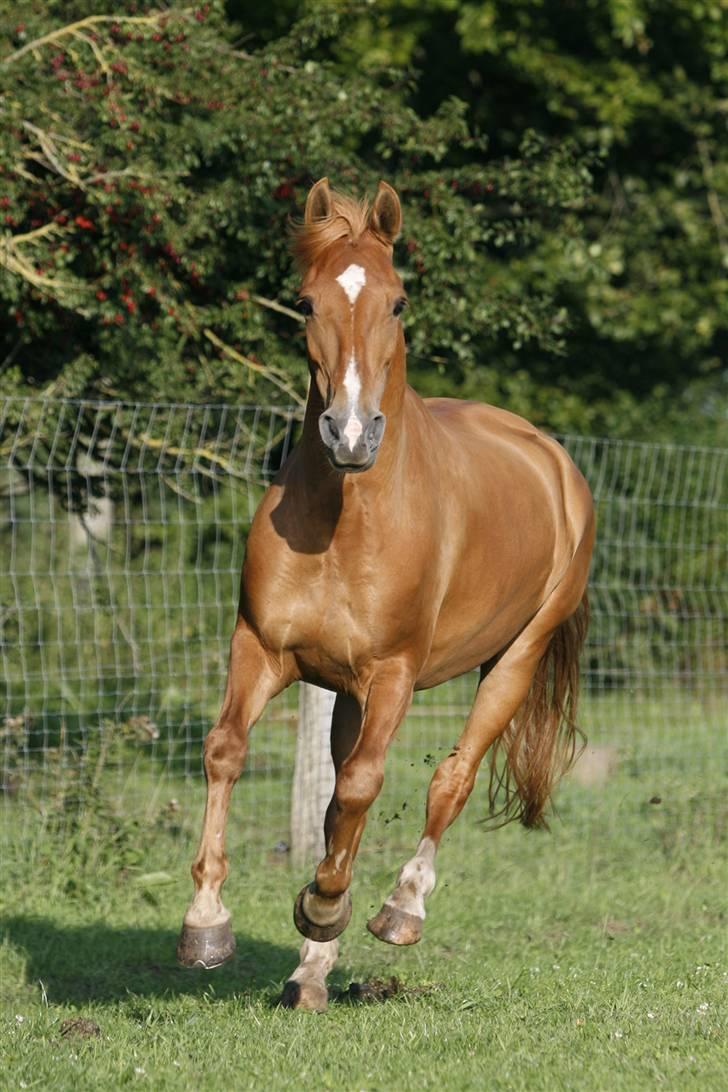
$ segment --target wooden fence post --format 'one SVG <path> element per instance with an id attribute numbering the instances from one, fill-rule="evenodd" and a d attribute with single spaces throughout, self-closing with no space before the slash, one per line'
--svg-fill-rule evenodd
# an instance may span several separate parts
<path id="1" fill-rule="evenodd" d="M 330 751 L 330 730 L 335 694 L 313 685 L 301 683 L 299 687 L 299 712 L 291 806 L 291 828 L 290 841 L 292 862 L 298 866 L 318 863 L 324 854 L 323 820 L 334 788 L 334 771 Z"/>

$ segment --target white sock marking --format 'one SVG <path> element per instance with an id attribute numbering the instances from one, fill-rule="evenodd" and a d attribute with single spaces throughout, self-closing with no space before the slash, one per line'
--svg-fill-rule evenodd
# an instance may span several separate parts
<path id="1" fill-rule="evenodd" d="M 317 942 L 306 939 L 300 949 L 300 963 L 290 976 L 289 981 L 305 982 L 310 981 L 324 985 L 326 977 L 336 962 L 338 955 L 338 940 L 325 942 Z"/>
<path id="2" fill-rule="evenodd" d="M 424 899 L 434 890 L 436 879 L 434 865 L 436 846 L 430 838 L 423 838 L 417 848 L 415 856 L 403 866 L 399 873 L 394 891 L 386 901 L 387 904 L 423 919 L 425 915 Z"/>
<path id="3" fill-rule="evenodd" d="M 360 292 L 366 283 L 366 274 L 364 269 L 360 266 L 356 264 L 350 264 L 336 279 L 345 292 L 349 300 L 352 309 Z"/>

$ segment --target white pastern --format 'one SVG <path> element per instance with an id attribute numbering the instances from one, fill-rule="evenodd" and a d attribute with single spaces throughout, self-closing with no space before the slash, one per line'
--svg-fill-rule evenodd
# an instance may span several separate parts
<path id="1" fill-rule="evenodd" d="M 424 920 L 425 914 L 424 900 L 434 890 L 436 879 L 434 864 L 436 846 L 430 838 L 423 838 L 418 847 L 415 856 L 403 866 L 399 873 L 396 886 L 391 896 L 386 900 L 387 904 Z"/>
<path id="2" fill-rule="evenodd" d="M 366 274 L 364 269 L 360 266 L 356 264 L 350 264 L 336 279 L 346 294 L 349 300 L 350 306 L 353 307 L 360 292 L 366 283 Z"/>
<path id="3" fill-rule="evenodd" d="M 230 919 L 230 914 L 224 906 L 218 893 L 213 892 L 210 888 L 203 887 L 196 894 L 184 917 L 185 924 L 195 927 L 212 927 L 222 924 Z"/>
<path id="4" fill-rule="evenodd" d="M 300 949 L 300 961 L 298 966 L 290 976 L 290 980 L 300 982 L 309 978 L 319 981 L 323 984 L 328 974 L 336 962 L 338 955 L 338 940 L 323 942 L 317 942 L 306 939 Z"/>
<path id="5" fill-rule="evenodd" d="M 361 390 L 361 382 L 358 372 L 356 357 L 352 353 L 349 359 L 344 379 L 344 387 L 347 394 L 349 409 L 349 417 L 343 432 L 350 450 L 352 451 L 363 431 L 363 427 L 358 415 L 358 401 Z"/>

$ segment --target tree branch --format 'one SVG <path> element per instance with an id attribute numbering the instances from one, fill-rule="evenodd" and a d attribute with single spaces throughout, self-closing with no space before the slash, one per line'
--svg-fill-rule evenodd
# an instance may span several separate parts
<path id="1" fill-rule="evenodd" d="M 59 40 L 68 35 L 79 36 L 79 32 L 86 28 L 107 23 L 112 23 L 149 26 L 158 24 L 161 19 L 167 19 L 172 15 L 180 15 L 186 17 L 192 13 L 193 9 L 189 8 L 154 11 L 145 16 L 105 15 L 93 15 L 61 27 L 26 44 L 18 50 L 1 60 L 0 64 L 9 66 L 27 53 Z"/>
<path id="2" fill-rule="evenodd" d="M 289 383 L 283 374 L 277 369 L 265 366 L 240 353 L 224 342 L 209 328 L 205 328 L 202 332 L 207 339 L 226 356 L 245 366 L 254 372 L 263 376 L 294 400 L 300 406 L 305 406 L 305 401 Z"/>
<path id="3" fill-rule="evenodd" d="M 717 233 L 720 248 L 724 256 L 728 253 L 728 232 L 724 215 L 720 203 L 719 197 L 713 181 L 713 166 L 706 141 L 702 139 L 697 139 L 697 147 L 700 158 L 703 177 L 706 188 L 706 197 L 711 217 Z"/>
<path id="4" fill-rule="evenodd" d="M 274 300 L 258 295 L 252 295 L 252 300 L 262 306 L 285 315 L 304 325 L 306 320 L 303 315 L 281 304 Z"/>

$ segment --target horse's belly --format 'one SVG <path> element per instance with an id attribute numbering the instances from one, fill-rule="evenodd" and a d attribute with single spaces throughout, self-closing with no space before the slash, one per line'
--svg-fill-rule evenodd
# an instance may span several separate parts
<path id="1" fill-rule="evenodd" d="M 551 562 L 545 550 L 541 555 L 532 557 L 530 566 L 509 566 L 496 578 L 482 565 L 472 567 L 464 586 L 453 588 L 441 607 L 434 629 L 428 656 L 418 676 L 417 689 L 429 688 L 479 666 L 500 652 L 523 628 L 541 606 L 548 591 Z"/>
<path id="2" fill-rule="evenodd" d="M 474 669 L 490 659 L 504 648 L 529 618 L 529 613 L 525 610 L 509 612 L 507 617 L 492 619 L 485 617 L 465 630 L 462 625 L 437 631 L 427 660 L 418 676 L 416 689 L 427 689 Z"/>

